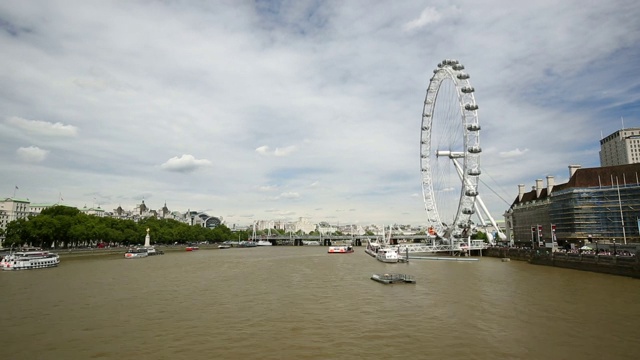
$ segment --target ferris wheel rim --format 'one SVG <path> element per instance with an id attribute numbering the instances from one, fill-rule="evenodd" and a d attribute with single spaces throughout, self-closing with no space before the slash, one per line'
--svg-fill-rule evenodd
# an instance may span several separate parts
<path id="1" fill-rule="evenodd" d="M 442 237 L 447 232 L 454 237 L 460 237 L 470 225 L 470 218 L 475 212 L 475 201 L 478 194 L 479 161 L 481 149 L 479 143 L 479 135 L 480 127 L 477 114 L 477 106 L 474 95 L 474 88 L 470 85 L 468 73 L 464 72 L 464 66 L 456 60 L 447 59 L 438 64 L 430 81 L 424 103 L 422 118 L 420 151 L 421 157 L 422 190 L 425 209 L 427 213 L 428 230 Z M 433 185 L 433 178 L 431 160 L 433 155 L 432 142 L 432 131 L 434 119 L 434 111 L 441 86 L 446 81 L 452 81 L 455 87 L 459 105 L 464 148 L 457 152 L 442 152 L 442 156 L 449 156 L 453 162 L 455 157 L 462 160 L 462 164 L 456 165 L 460 179 L 460 194 L 456 214 L 452 223 L 444 226 L 436 201 Z"/>

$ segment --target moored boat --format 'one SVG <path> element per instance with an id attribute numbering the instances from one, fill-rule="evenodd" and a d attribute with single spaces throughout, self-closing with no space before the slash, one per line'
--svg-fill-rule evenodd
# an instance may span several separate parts
<path id="1" fill-rule="evenodd" d="M 218 245 L 218 248 L 221 249 L 227 249 L 231 248 L 231 245 L 229 244 L 222 244 Z"/>
<path id="2" fill-rule="evenodd" d="M 135 258 L 143 258 L 149 256 L 149 254 L 147 250 L 143 248 L 129 248 L 125 254 L 124 253 L 124 257 L 128 259 Z"/>
<path id="3" fill-rule="evenodd" d="M 380 243 L 371 241 L 369 238 L 367 241 L 367 244 L 364 252 L 373 257 L 377 257 L 376 256 L 378 249 L 380 249 L 381 245 Z"/>
<path id="4" fill-rule="evenodd" d="M 259 246 L 271 246 L 273 245 L 270 241 L 266 240 L 260 240 L 256 242 L 256 245 Z"/>
<path id="5" fill-rule="evenodd" d="M 194 251 L 199 250 L 199 247 L 194 245 L 195 246 L 188 246 L 184 249 L 187 251 Z"/>
<path id="6" fill-rule="evenodd" d="M 397 263 L 399 260 L 399 255 L 397 249 L 390 247 L 382 247 L 380 248 L 379 248 L 376 254 L 376 259 L 382 262 L 387 263 Z"/>
<path id="7" fill-rule="evenodd" d="M 352 246 L 348 246 L 344 245 L 346 246 L 330 246 L 328 250 L 328 253 L 331 254 L 339 254 L 352 253 L 355 251 L 354 250 Z"/>
<path id="8" fill-rule="evenodd" d="M 38 250 L 40 251 L 24 251 L 14 252 L 4 256 L 0 262 L 0 267 L 4 270 L 22 270 L 55 267 L 61 262 L 58 254 L 47 252 L 49 251 Z"/>
<path id="9" fill-rule="evenodd" d="M 146 247 L 140 248 L 146 250 L 148 254 L 148 256 L 163 255 L 164 255 L 164 252 L 161 250 L 154 248 L 156 247 L 148 246 L 150 247 Z"/>

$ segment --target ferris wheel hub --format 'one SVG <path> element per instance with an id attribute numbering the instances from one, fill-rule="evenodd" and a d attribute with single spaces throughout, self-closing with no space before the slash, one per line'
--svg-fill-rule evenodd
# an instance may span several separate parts
<path id="1" fill-rule="evenodd" d="M 449 157 L 450 159 L 463 158 L 464 158 L 465 154 L 464 152 L 457 152 L 446 150 L 437 150 L 434 154 L 438 157 Z"/>

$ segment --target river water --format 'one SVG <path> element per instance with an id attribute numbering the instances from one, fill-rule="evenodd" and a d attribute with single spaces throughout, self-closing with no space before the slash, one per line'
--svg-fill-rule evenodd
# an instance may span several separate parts
<path id="1" fill-rule="evenodd" d="M 390 358 L 429 359 L 637 359 L 640 342 L 640 281 L 630 278 L 533 265 L 518 261 L 504 262 L 488 256 L 472 262 L 414 260 L 407 264 L 383 264 L 365 254 L 362 247 L 352 254 L 326 254 L 327 247 L 309 246 L 301 247 L 267 247 L 187 252 L 177 251 L 142 259 L 125 259 L 121 256 L 93 256 L 63 260 L 59 268 L 0 273 L 0 349 L 5 359 L 386 359 Z M 397 272 L 414 275 L 417 284 L 385 285 L 369 280 L 372 273 Z"/>

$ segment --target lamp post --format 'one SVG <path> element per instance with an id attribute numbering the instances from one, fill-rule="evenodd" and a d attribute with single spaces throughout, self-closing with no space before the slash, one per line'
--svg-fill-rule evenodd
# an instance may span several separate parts
<path id="1" fill-rule="evenodd" d="M 613 239 L 613 255 L 616 256 L 616 241 L 617 240 Z"/>

